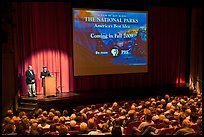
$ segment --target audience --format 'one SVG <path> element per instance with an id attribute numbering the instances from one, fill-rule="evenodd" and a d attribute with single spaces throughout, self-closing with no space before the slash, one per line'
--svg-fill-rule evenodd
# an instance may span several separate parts
<path id="1" fill-rule="evenodd" d="M 129 101 L 123 103 L 113 102 L 111 106 L 110 103 L 106 103 L 96 108 L 96 105 L 94 104 L 85 107 L 78 111 L 73 111 L 70 116 L 67 110 L 63 110 L 62 113 L 60 111 L 53 108 L 48 111 L 40 108 L 32 112 L 27 113 L 23 111 L 18 111 L 14 114 L 9 108 L 6 115 L 2 120 L 2 134 L 5 135 L 70 135 L 68 132 L 75 131 L 77 136 L 78 134 L 97 135 L 103 135 L 108 134 L 117 135 L 121 135 L 125 134 L 124 129 L 127 128 L 129 123 L 133 121 L 139 121 L 142 123 L 137 127 L 132 127 L 132 135 L 136 135 L 138 130 L 141 135 L 159 135 L 162 130 L 168 128 L 174 127 L 175 130 L 174 135 L 183 135 L 187 133 L 194 132 L 202 136 L 202 96 L 199 95 L 195 96 L 175 96 L 165 95 L 164 97 L 160 96 L 154 97 L 156 98 L 150 97 L 143 100 L 139 100 L 128 102 Z M 195 131 L 191 126 L 198 125 L 199 129 Z M 104 119 L 99 119 L 101 114 Z M 152 124 L 157 126 L 155 127 L 151 126 Z M 146 127 L 145 131 L 142 130 Z"/>

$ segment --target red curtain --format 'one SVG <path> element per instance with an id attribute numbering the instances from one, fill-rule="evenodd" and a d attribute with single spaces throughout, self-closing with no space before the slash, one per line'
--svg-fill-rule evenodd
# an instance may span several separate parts
<path id="1" fill-rule="evenodd" d="M 72 43 L 71 10 L 72 6 L 68 3 L 41 3 L 34 2 L 30 3 L 15 3 L 16 10 L 15 21 L 17 25 L 16 30 L 18 61 L 18 72 L 20 84 L 20 90 L 23 94 L 27 94 L 26 84 L 25 83 L 25 74 L 28 64 L 32 65 L 37 77 L 37 93 L 42 94 L 40 74 L 44 65 L 46 65 L 51 72 L 59 72 L 58 83 L 61 83 L 63 92 L 76 91 L 81 91 L 103 89 L 122 89 L 156 85 L 172 85 L 185 83 L 186 68 L 186 53 L 187 19 L 187 12 L 185 7 L 157 7 L 153 6 L 149 8 L 148 15 L 149 15 L 148 22 L 148 29 L 149 33 L 148 38 L 149 55 L 148 60 L 148 73 L 126 74 L 110 75 L 90 76 L 74 77 L 73 75 Z"/>
<path id="2" fill-rule="evenodd" d="M 25 81 L 25 72 L 29 64 L 33 66 L 33 69 L 36 75 L 36 82 L 37 94 L 43 94 L 42 85 L 42 81 L 40 77 L 40 73 L 44 65 L 47 66 L 48 70 L 56 77 L 58 90 L 64 92 L 69 92 L 72 87 L 70 85 L 70 71 L 71 67 L 69 63 L 68 58 L 70 58 L 71 49 L 70 31 L 71 27 L 70 26 L 70 5 L 66 3 L 47 3 L 35 2 L 33 3 L 15 3 L 14 6 L 16 10 L 16 14 L 15 19 L 16 25 L 17 51 L 18 58 L 17 61 L 18 66 L 19 88 L 22 95 L 27 95 L 27 87 Z"/>

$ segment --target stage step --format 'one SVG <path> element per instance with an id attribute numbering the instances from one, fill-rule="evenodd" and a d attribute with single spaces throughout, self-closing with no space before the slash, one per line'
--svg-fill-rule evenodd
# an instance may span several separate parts
<path id="1" fill-rule="evenodd" d="M 36 97 L 31 98 L 33 97 L 21 97 L 20 99 L 19 97 L 18 103 L 19 101 L 18 105 L 19 104 L 18 110 L 24 111 L 27 112 L 31 112 L 29 111 L 34 112 L 38 107 L 38 101 Z"/>
<path id="2" fill-rule="evenodd" d="M 18 111 L 19 110 L 27 112 L 30 111 L 34 111 L 35 109 L 35 107 L 31 108 L 29 107 L 30 108 L 24 107 L 18 107 Z"/>
<path id="3" fill-rule="evenodd" d="M 31 107 L 32 108 L 37 106 L 39 104 L 37 103 L 28 103 L 22 102 L 21 101 L 20 106 L 22 106 L 30 108 Z"/>

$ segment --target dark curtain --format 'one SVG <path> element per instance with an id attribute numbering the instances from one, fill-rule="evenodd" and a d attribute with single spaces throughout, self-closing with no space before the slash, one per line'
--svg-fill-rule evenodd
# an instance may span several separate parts
<path id="1" fill-rule="evenodd" d="M 27 93 L 25 82 L 25 72 L 29 64 L 33 65 L 33 68 L 36 73 L 37 79 L 37 93 L 42 94 L 40 74 L 43 65 L 46 65 L 51 72 L 59 72 L 58 81 L 63 87 L 62 92 L 75 91 L 83 92 L 81 91 L 103 89 L 107 90 L 114 89 L 134 88 L 146 86 L 173 85 L 185 83 L 186 68 L 186 43 L 187 21 L 187 15 L 186 8 L 182 7 L 158 7 L 154 6 L 149 8 L 148 15 L 149 15 L 148 22 L 148 32 L 149 30 L 148 41 L 149 52 L 148 61 L 148 73 L 127 74 L 109 75 L 74 77 L 73 72 L 72 45 L 71 8 L 72 6 L 68 3 L 41 3 L 34 2 L 32 3 L 18 3 L 14 4 L 17 10 L 15 19 L 17 24 L 16 34 L 17 38 L 18 68 L 18 76 L 20 80 L 20 90 L 23 94 Z"/>
<path id="2" fill-rule="evenodd" d="M 203 25 L 202 21 L 203 13 L 201 7 L 200 9 L 196 8 L 193 8 L 192 11 L 192 22 L 191 31 L 191 35 L 192 41 L 191 39 L 190 57 L 190 71 L 189 86 L 191 90 L 197 90 L 197 93 L 202 93 L 202 36 L 203 30 L 202 25 Z"/>

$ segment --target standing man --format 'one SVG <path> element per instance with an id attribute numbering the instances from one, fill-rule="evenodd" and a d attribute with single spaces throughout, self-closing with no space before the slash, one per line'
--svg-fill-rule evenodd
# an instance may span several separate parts
<path id="1" fill-rule="evenodd" d="M 29 65 L 28 68 L 28 70 L 26 70 L 26 83 L 28 87 L 28 97 L 33 97 L 31 96 L 36 97 L 35 81 L 35 75 L 31 65 Z"/>
<path id="2" fill-rule="evenodd" d="M 41 76 L 39 77 L 44 78 L 50 76 L 51 76 L 49 71 L 48 71 L 46 66 L 43 66 L 43 71 L 41 72 Z"/>
<path id="3" fill-rule="evenodd" d="M 45 77 L 47 77 L 51 76 L 50 72 L 48 71 L 46 66 L 43 66 L 43 71 L 41 73 L 40 78 L 42 78 L 42 85 L 44 93 L 45 95 Z"/>

